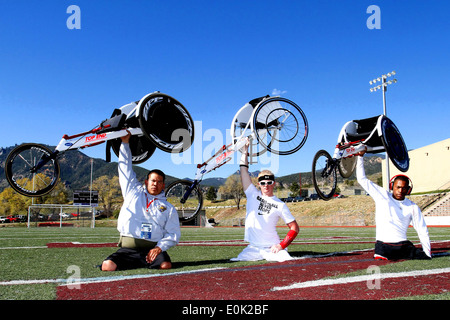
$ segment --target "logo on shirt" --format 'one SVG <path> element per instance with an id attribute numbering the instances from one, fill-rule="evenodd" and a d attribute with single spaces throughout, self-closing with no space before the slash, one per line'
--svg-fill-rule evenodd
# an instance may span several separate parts
<path id="1" fill-rule="evenodd" d="M 278 208 L 278 204 L 272 203 L 270 203 L 266 200 L 259 196 L 257 196 L 257 200 L 261 202 L 260 203 L 258 209 L 258 215 L 262 215 L 269 214 L 272 208 Z"/>
<path id="2" fill-rule="evenodd" d="M 160 205 L 158 208 L 158 210 L 161 212 L 163 212 L 168 208 L 164 205 Z"/>

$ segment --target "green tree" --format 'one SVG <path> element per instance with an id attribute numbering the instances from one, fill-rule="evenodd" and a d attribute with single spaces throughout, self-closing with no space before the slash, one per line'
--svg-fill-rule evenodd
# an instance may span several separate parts
<path id="1" fill-rule="evenodd" d="M 206 194 L 206 199 L 212 201 L 216 200 L 217 197 L 216 190 L 215 188 L 211 186 L 208 190 Z"/>
<path id="2" fill-rule="evenodd" d="M 4 189 L 0 195 L 0 215 L 4 215 L 27 214 L 27 209 L 31 202 L 31 198 L 26 197 L 19 194 L 9 187 Z"/>
<path id="3" fill-rule="evenodd" d="M 300 187 L 298 183 L 296 182 L 294 182 L 294 184 L 293 182 L 289 188 L 290 192 L 290 196 L 295 197 L 299 195 Z"/>
<path id="4" fill-rule="evenodd" d="M 107 217 L 111 216 L 116 209 L 121 206 L 123 202 L 123 198 L 121 193 L 118 175 L 111 178 L 105 175 L 98 178 L 93 181 L 93 190 L 98 190 L 99 202 L 99 206 Z"/>
<path id="5" fill-rule="evenodd" d="M 223 193 L 225 195 L 229 196 L 233 199 L 236 204 L 238 209 L 240 208 L 240 203 L 241 199 L 245 196 L 239 174 L 238 176 L 235 174 L 228 177 L 224 185 L 223 185 L 219 188 L 219 192 Z"/>

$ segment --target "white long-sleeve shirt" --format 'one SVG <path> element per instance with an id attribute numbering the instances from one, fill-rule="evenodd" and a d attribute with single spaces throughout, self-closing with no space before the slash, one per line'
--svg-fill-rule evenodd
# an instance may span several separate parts
<path id="1" fill-rule="evenodd" d="M 428 231 L 423 215 L 419 207 L 413 202 L 406 198 L 401 201 L 395 199 L 392 194 L 383 188 L 377 185 L 368 179 L 365 174 L 363 158 L 358 156 L 356 172 L 358 182 L 365 191 L 372 197 L 375 202 L 376 210 L 375 214 L 376 226 L 376 240 L 388 243 L 395 243 L 407 240 L 407 231 L 410 224 L 414 227 L 418 235 L 424 251 L 431 258 L 431 252 Z"/>
<path id="2" fill-rule="evenodd" d="M 176 210 L 166 199 L 164 191 L 156 196 L 149 194 L 146 187 L 137 180 L 136 175 L 132 168 L 132 160 L 129 144 L 122 143 L 119 152 L 119 162 L 118 166 L 119 174 L 119 181 L 121 188 L 124 201 L 119 215 L 117 228 L 121 235 L 138 239 L 142 239 L 154 242 L 162 251 L 166 251 L 178 243 L 181 235 L 178 214 Z"/>

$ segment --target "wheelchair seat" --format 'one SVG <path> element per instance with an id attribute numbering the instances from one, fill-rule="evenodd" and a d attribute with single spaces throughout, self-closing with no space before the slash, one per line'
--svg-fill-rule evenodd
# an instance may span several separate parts
<path id="1" fill-rule="evenodd" d="M 354 120 L 347 122 L 343 129 L 345 136 L 342 136 L 341 143 L 355 142 L 359 141 L 364 140 L 366 145 L 375 148 L 374 152 L 381 152 L 385 151 L 381 137 L 377 132 L 377 125 L 382 115 L 363 119 Z"/>
<path id="2" fill-rule="evenodd" d="M 383 115 L 357 120 L 353 120 L 346 123 L 342 128 L 337 142 L 342 146 L 354 142 L 352 143 L 363 141 L 367 147 L 367 153 L 375 153 L 386 152 L 393 163 L 400 171 L 405 172 L 409 169 L 409 158 L 407 149 L 402 137 L 398 129 L 390 119 Z"/>

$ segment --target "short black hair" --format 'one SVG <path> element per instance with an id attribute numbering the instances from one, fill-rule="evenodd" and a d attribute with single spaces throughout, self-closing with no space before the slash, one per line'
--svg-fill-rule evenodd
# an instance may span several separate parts
<path id="1" fill-rule="evenodd" d="M 147 181 L 149 177 L 152 173 L 155 173 L 162 177 L 163 178 L 163 182 L 165 182 L 165 176 L 164 172 L 158 169 L 152 169 L 154 170 L 150 170 L 147 175 Z"/>
<path id="2" fill-rule="evenodd" d="M 408 187 L 410 183 L 409 178 L 403 175 L 399 175 L 394 179 L 393 184 L 394 185 L 397 180 L 400 180 L 405 182 Z"/>

